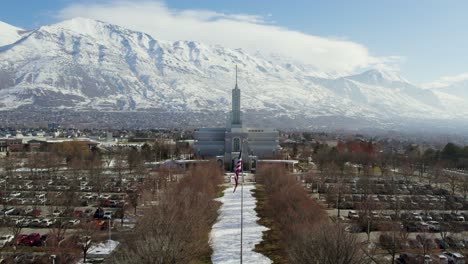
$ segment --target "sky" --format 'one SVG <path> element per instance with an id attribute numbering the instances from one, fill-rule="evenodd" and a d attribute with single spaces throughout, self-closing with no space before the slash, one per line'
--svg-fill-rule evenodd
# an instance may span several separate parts
<path id="1" fill-rule="evenodd" d="M 27 29 L 33 29 L 39 26 L 54 23 L 77 16 L 93 18 L 147 32 L 157 39 L 176 40 L 180 39 L 191 40 L 243 49 L 252 52 L 258 50 L 287 55 L 294 59 L 311 64 L 323 71 L 355 73 L 370 68 L 385 68 L 400 72 L 403 77 L 416 84 L 435 84 L 447 81 L 468 78 L 468 17 L 465 12 L 468 8 L 468 1 L 462 0 L 403 0 L 381 1 L 365 0 L 345 1 L 329 0 L 325 1 L 301 0 L 278 1 L 256 0 L 217 1 L 213 0 L 116 0 L 79 1 L 63 0 L 4 0 L 0 12 L 0 21 Z"/>

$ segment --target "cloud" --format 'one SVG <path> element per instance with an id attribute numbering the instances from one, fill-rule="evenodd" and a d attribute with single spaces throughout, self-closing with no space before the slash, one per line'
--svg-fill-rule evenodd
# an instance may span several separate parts
<path id="1" fill-rule="evenodd" d="M 451 76 L 445 76 L 435 81 L 428 83 L 422 85 L 423 87 L 428 89 L 441 88 L 447 87 L 460 82 L 467 81 L 468 83 L 468 73 L 462 73 L 462 74 Z"/>
<path id="2" fill-rule="evenodd" d="M 188 10 L 171 9 L 164 2 L 146 0 L 142 1 L 106 1 L 72 4 L 62 9 L 55 16 L 62 20 L 80 16 L 104 21 L 147 33 L 160 40 L 192 40 L 212 45 L 219 45 L 231 48 L 241 48 L 252 53 L 259 51 L 263 54 L 283 54 L 295 61 L 307 64 L 322 72 L 344 74 L 375 65 L 385 65 L 388 58 L 371 56 L 367 48 L 360 44 L 350 41 L 314 36 L 273 24 L 261 16 L 245 14 L 229 14 L 205 10 L 192 9 Z M 270 15 L 265 16 L 270 19 Z"/>

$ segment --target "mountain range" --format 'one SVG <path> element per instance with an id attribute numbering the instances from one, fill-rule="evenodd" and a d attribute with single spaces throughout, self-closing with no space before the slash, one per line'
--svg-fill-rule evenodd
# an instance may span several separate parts
<path id="1" fill-rule="evenodd" d="M 242 107 L 245 112 L 260 112 L 270 113 L 271 117 L 286 116 L 293 120 L 298 118 L 341 117 L 367 121 L 382 127 L 391 127 L 403 121 L 410 123 L 417 120 L 429 123 L 433 120 L 442 120 L 455 124 L 466 121 L 468 110 L 468 80 L 451 84 L 446 87 L 424 88 L 409 82 L 396 72 L 379 69 L 371 69 L 359 74 L 337 77 L 318 72 L 308 65 L 289 61 L 285 57 L 260 54 L 250 54 L 240 49 L 231 49 L 220 46 L 212 46 L 192 41 L 169 41 L 104 22 L 85 18 L 76 18 L 28 31 L 0 22 L 0 110 L 40 109 L 82 111 L 158 111 L 194 114 L 200 112 L 229 111 L 231 90 L 235 84 L 235 64 L 239 69 L 238 85 L 242 92 Z"/>

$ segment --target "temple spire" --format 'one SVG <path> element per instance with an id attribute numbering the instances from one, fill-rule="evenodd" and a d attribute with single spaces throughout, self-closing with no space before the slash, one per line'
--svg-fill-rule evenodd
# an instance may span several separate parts
<path id="1" fill-rule="evenodd" d="M 238 86 L 237 80 L 238 74 L 237 64 L 236 66 L 236 78 L 235 83 L 236 81 L 235 87 L 232 91 L 232 104 L 231 121 L 231 125 L 233 125 L 238 126 L 242 124 L 241 119 L 241 115 L 240 102 L 241 92 Z"/>
<path id="2" fill-rule="evenodd" d="M 235 67 L 236 71 L 235 69 L 236 74 L 235 77 L 236 75 L 235 82 L 235 88 L 238 89 L 238 74 L 237 63 L 236 65 L 236 69 Z"/>

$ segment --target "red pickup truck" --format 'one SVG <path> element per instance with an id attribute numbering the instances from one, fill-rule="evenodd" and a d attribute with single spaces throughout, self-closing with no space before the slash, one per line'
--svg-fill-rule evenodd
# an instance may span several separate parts
<path id="1" fill-rule="evenodd" d="M 22 238 L 20 242 L 21 245 L 25 245 L 32 246 L 40 245 L 41 239 L 40 241 L 41 235 L 38 233 L 32 233 L 27 236 Z"/>

